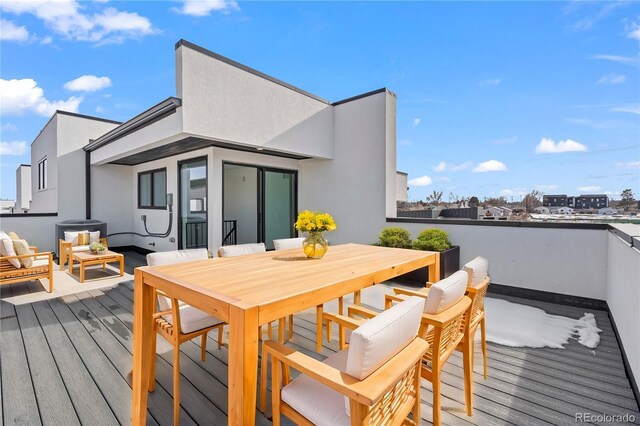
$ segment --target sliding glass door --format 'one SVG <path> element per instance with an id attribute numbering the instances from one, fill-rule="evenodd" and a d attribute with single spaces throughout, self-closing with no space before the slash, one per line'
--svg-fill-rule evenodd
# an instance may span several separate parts
<path id="1" fill-rule="evenodd" d="M 273 249 L 273 239 L 294 237 L 295 233 L 293 226 L 297 207 L 296 197 L 297 193 L 297 172 L 249 165 L 225 163 L 223 167 L 223 245 L 243 244 L 247 243 L 264 242 L 268 249 Z"/>
<path id="2" fill-rule="evenodd" d="M 201 248 L 207 248 L 207 162 L 206 157 L 202 157 L 181 162 L 178 163 L 179 185 L 178 222 L 179 226 L 178 235 L 180 249 Z"/>

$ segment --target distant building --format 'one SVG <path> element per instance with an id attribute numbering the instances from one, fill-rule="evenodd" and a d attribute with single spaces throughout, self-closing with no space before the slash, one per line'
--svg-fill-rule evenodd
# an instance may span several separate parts
<path id="1" fill-rule="evenodd" d="M 596 209 L 609 207 L 609 202 L 607 194 L 586 194 L 578 196 L 568 196 L 563 194 L 561 195 L 543 195 L 543 206 L 548 207 L 570 207 L 574 209 Z"/>
<path id="2" fill-rule="evenodd" d="M 550 212 L 550 211 L 548 207 L 544 207 L 540 206 L 542 207 L 536 207 L 534 210 L 535 213 L 542 214 L 549 214 Z"/>
<path id="3" fill-rule="evenodd" d="M 601 208 L 598 210 L 598 214 L 605 215 L 613 215 L 618 214 L 618 210 L 610 207 L 605 207 L 607 208 Z"/>
<path id="4" fill-rule="evenodd" d="M 32 199 L 31 192 L 31 165 L 23 164 L 16 169 L 16 196 L 15 209 L 19 212 L 27 212 L 30 208 L 30 204 Z"/>
<path id="5" fill-rule="evenodd" d="M 14 211 L 15 205 L 15 201 L 13 200 L 3 199 L 1 200 L 0 201 L 0 211 L 3 213 L 13 213 Z"/>
<path id="6" fill-rule="evenodd" d="M 572 214 L 574 213 L 574 209 L 569 207 L 561 207 L 557 208 L 551 208 L 550 211 L 551 214 Z"/>
<path id="7" fill-rule="evenodd" d="M 512 210 L 506 207 L 503 207 L 491 206 L 484 209 L 484 215 L 487 216 L 491 216 L 499 218 L 502 217 L 508 218 L 511 214 Z"/>
<path id="8" fill-rule="evenodd" d="M 568 199 L 567 195 L 563 194 L 564 195 L 543 195 L 543 206 L 548 207 L 563 207 L 568 206 Z"/>
<path id="9" fill-rule="evenodd" d="M 608 196 L 605 194 L 586 194 L 582 195 L 573 197 L 568 197 L 568 201 L 567 206 L 571 207 L 575 209 L 597 209 L 609 207 Z"/>

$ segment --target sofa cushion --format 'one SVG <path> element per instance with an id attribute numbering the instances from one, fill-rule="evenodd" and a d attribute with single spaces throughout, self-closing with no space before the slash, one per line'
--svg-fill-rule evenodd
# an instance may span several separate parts
<path id="1" fill-rule="evenodd" d="M 89 234 L 89 244 L 96 242 L 99 242 L 100 238 L 100 231 L 90 231 Z"/>
<path id="2" fill-rule="evenodd" d="M 467 272 L 461 270 L 456 272 L 450 276 L 438 282 L 429 288 L 428 295 L 424 309 L 425 314 L 437 314 L 452 306 L 462 298 L 465 294 L 468 280 L 468 276 Z"/>
<path id="3" fill-rule="evenodd" d="M 198 309 L 186 304 L 183 304 L 179 306 L 180 312 L 180 316 L 181 332 L 185 334 L 223 323 L 224 322 Z M 173 324 L 173 319 L 171 313 L 163 316 L 166 321 Z"/>
<path id="4" fill-rule="evenodd" d="M 219 253 L 221 257 L 229 257 L 245 255 L 266 252 L 266 247 L 264 243 L 253 243 L 249 244 L 244 244 L 227 246 L 223 246 L 219 248 Z"/>
<path id="5" fill-rule="evenodd" d="M 79 252 L 90 251 L 90 245 L 76 245 L 78 246 L 73 246 L 72 249 L 73 252 Z"/>
<path id="6" fill-rule="evenodd" d="M 20 240 L 21 238 L 14 232 L 11 231 L 7 233 L 7 234 L 10 239 L 15 241 L 16 240 Z"/>
<path id="7" fill-rule="evenodd" d="M 13 242 L 6 233 L 2 232 L 0 235 L 0 256 L 16 256 L 15 250 L 13 246 Z M 20 260 L 16 258 L 6 260 L 10 263 L 10 264 L 16 268 L 20 268 L 21 266 Z"/>
<path id="8" fill-rule="evenodd" d="M 344 408 L 344 396 L 319 382 L 303 374 L 301 374 L 282 389 L 281 396 L 283 401 L 293 408 L 315 425 L 334 426 L 350 425 L 350 419 Z M 348 354 L 348 350 L 342 350 L 325 359 L 323 363 L 344 372 L 346 367 Z"/>
<path id="9" fill-rule="evenodd" d="M 73 246 L 75 246 L 79 245 L 78 240 L 78 236 L 80 233 L 89 232 L 86 230 L 83 230 L 79 231 L 65 231 L 64 234 L 64 238 L 65 242 L 71 242 Z"/>
<path id="10" fill-rule="evenodd" d="M 29 244 L 24 240 L 19 239 L 13 241 L 13 246 L 15 251 L 17 255 L 24 255 L 33 254 L 33 251 L 29 248 Z M 33 262 L 33 257 L 25 257 L 20 259 L 19 258 L 20 263 L 26 268 L 31 267 Z"/>
<path id="11" fill-rule="evenodd" d="M 420 325 L 425 302 L 424 298 L 413 296 L 374 317 L 367 321 L 353 331 L 351 336 L 346 369 L 346 373 L 361 380 L 367 377 L 394 356 L 416 337 Z"/>
<path id="12" fill-rule="evenodd" d="M 302 243 L 305 238 L 302 237 L 298 238 L 279 239 L 273 240 L 275 250 L 298 249 L 302 249 Z"/>
<path id="13" fill-rule="evenodd" d="M 50 265 L 48 259 L 44 258 L 39 258 L 34 260 L 33 261 L 31 267 L 42 267 Z"/>
<path id="14" fill-rule="evenodd" d="M 89 239 L 89 233 L 87 230 L 86 232 L 82 231 L 84 232 L 79 232 L 77 238 L 77 245 L 81 246 L 84 245 L 89 245 L 90 240 Z"/>
<path id="15" fill-rule="evenodd" d="M 480 256 L 478 256 L 463 266 L 463 270 L 468 273 L 468 287 L 476 287 L 480 285 L 485 279 L 488 274 L 488 260 Z"/>

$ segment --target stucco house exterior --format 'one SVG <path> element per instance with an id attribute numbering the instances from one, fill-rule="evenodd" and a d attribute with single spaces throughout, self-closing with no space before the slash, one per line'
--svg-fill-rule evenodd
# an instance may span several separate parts
<path id="1" fill-rule="evenodd" d="M 331 212 L 339 228 L 327 236 L 332 243 L 353 242 L 373 243 L 388 217 L 395 217 L 397 193 L 395 122 L 396 96 L 384 88 L 339 101 L 331 102 L 181 39 L 175 47 L 176 94 L 123 123 L 59 111 L 50 120 L 32 144 L 32 200 L 30 212 L 53 216 L 39 222 L 42 249 L 55 249 L 54 223 L 71 219 L 95 219 L 107 222 L 110 246 L 132 246 L 157 251 L 194 247 L 206 247 L 214 252 L 222 244 L 264 241 L 270 247 L 273 239 L 294 236 L 293 222 L 298 211 L 309 209 Z"/>

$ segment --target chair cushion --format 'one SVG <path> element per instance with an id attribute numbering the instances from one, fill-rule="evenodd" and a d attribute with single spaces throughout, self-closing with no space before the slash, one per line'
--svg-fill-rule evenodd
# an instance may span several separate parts
<path id="1" fill-rule="evenodd" d="M 303 374 L 301 374 L 282 389 L 281 396 L 283 401 L 289 405 L 315 425 L 324 426 L 335 426 L 350 425 L 350 419 L 344 408 L 344 396 L 319 382 Z M 323 363 L 344 372 L 346 367 L 348 354 L 348 350 L 342 350 L 325 359 Z"/>
<path id="2" fill-rule="evenodd" d="M 204 260 L 208 259 L 208 250 L 203 248 L 201 249 L 192 249 L 171 251 L 150 253 L 146 255 L 147 265 L 151 266 L 155 266 L 179 263 L 197 260 Z"/>
<path id="3" fill-rule="evenodd" d="M 14 232 L 11 231 L 7 234 L 10 239 L 15 241 L 16 240 L 20 240 L 21 238 Z"/>
<path id="4" fill-rule="evenodd" d="M 34 260 L 33 261 L 31 267 L 39 267 L 48 266 L 49 262 L 48 263 L 48 259 L 44 258 L 39 258 Z"/>
<path id="5" fill-rule="evenodd" d="M 463 270 L 467 272 L 469 276 L 468 279 L 469 280 L 468 285 L 470 287 L 476 287 L 480 285 L 484 280 L 488 274 L 488 260 L 482 257 L 478 256 L 463 266 Z"/>
<path id="6" fill-rule="evenodd" d="M 71 250 L 73 251 L 71 252 L 79 252 L 90 251 L 90 245 L 76 245 L 78 246 L 73 246 Z"/>
<path id="7" fill-rule="evenodd" d="M 204 260 L 208 259 L 208 250 L 203 248 L 201 249 L 190 249 L 171 251 L 150 253 L 146 255 L 147 264 L 150 266 L 155 266 L 179 263 L 197 260 Z M 163 311 L 171 309 L 171 299 L 161 295 L 158 295 L 158 306 L 161 312 Z"/>
<path id="8" fill-rule="evenodd" d="M 305 238 L 301 237 L 297 238 L 279 239 L 273 240 L 275 250 L 284 250 L 289 249 L 302 248 L 302 243 Z"/>
<path id="9" fill-rule="evenodd" d="M 198 309 L 186 304 L 180 306 L 180 314 L 181 332 L 185 334 L 222 323 L 224 322 Z M 173 324 L 172 314 L 168 314 L 163 316 L 166 321 Z"/>
<path id="10" fill-rule="evenodd" d="M 0 235 L 0 256 L 17 256 L 13 245 L 13 242 L 6 233 L 2 232 Z M 14 258 L 7 260 L 10 264 L 16 268 L 20 268 L 21 264 L 19 259 Z"/>
<path id="11" fill-rule="evenodd" d="M 468 276 L 467 272 L 461 270 L 442 280 L 430 287 L 424 308 L 425 314 L 437 314 L 452 306 L 462 298 L 465 294 L 468 281 Z"/>
<path id="12" fill-rule="evenodd" d="M 353 331 L 351 336 L 346 369 L 346 373 L 361 380 L 367 377 L 394 356 L 416 337 L 420 325 L 425 302 L 424 298 L 413 296 L 374 317 Z"/>
<path id="13" fill-rule="evenodd" d="M 219 248 L 219 254 L 223 257 L 230 257 L 251 254 L 266 252 L 266 247 L 264 243 L 253 243 L 249 244 L 244 244 L 227 246 L 223 246 Z"/>
<path id="14" fill-rule="evenodd" d="M 24 240 L 19 239 L 13 241 L 13 246 L 15 251 L 17 255 L 24 255 L 33 254 L 32 250 L 29 248 L 29 244 Z M 31 267 L 33 262 L 33 257 L 24 257 L 19 260 L 24 267 L 27 268 Z"/>

